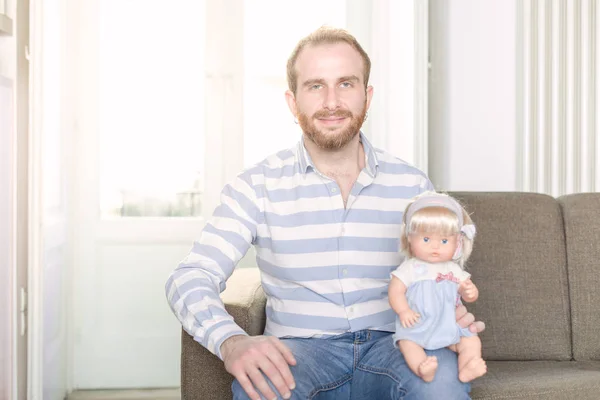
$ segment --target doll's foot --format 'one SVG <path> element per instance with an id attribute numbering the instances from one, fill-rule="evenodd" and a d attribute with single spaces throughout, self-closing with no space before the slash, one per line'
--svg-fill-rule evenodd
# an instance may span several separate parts
<path id="1" fill-rule="evenodd" d="M 425 382 L 431 382 L 434 378 L 438 365 L 437 357 L 433 356 L 429 356 L 420 364 L 418 369 L 419 375 Z"/>
<path id="2" fill-rule="evenodd" d="M 459 380 L 462 382 L 469 382 L 483 375 L 487 372 L 487 366 L 485 362 L 482 358 L 474 358 L 467 363 L 459 372 Z"/>

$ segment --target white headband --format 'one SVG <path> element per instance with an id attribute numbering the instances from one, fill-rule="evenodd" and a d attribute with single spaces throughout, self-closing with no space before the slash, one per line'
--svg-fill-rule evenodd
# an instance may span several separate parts
<path id="1" fill-rule="evenodd" d="M 462 209 L 458 202 L 453 198 L 449 196 L 437 195 L 426 195 L 415 200 L 410 206 L 406 213 L 405 221 L 407 227 L 410 227 L 410 222 L 414 213 L 422 209 L 432 207 L 443 207 L 453 212 L 457 216 L 459 224 L 459 230 L 468 238 L 472 240 L 475 236 L 476 230 L 474 224 L 468 224 L 464 225 L 464 222 Z"/>

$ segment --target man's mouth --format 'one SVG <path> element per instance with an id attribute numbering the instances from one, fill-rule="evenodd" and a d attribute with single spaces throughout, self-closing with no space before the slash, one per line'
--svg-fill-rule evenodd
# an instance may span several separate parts
<path id="1" fill-rule="evenodd" d="M 326 118 L 318 118 L 318 120 L 326 124 L 333 124 L 341 122 L 345 120 L 347 118 L 345 117 L 328 117 Z"/>

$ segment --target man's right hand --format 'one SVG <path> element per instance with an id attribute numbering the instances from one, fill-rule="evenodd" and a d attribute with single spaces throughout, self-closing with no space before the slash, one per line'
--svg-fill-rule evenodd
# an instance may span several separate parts
<path id="1" fill-rule="evenodd" d="M 282 343 L 278 338 L 270 336 L 253 336 L 237 335 L 229 338 L 221 344 L 221 354 L 227 371 L 235 377 L 251 399 L 261 400 L 256 390 L 257 388 L 266 399 L 276 399 L 277 396 L 270 387 L 262 374 L 263 372 L 273 384 L 283 398 L 288 399 L 291 395 L 290 390 L 295 389 L 295 382 L 288 365 L 295 365 L 296 361 L 289 348 Z"/>

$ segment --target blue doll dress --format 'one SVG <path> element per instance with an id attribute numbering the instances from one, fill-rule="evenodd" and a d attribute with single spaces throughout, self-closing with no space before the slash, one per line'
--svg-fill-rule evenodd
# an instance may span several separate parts
<path id="1" fill-rule="evenodd" d="M 421 315 L 419 319 L 411 328 L 403 328 L 398 314 L 396 316 L 395 333 L 393 337 L 396 347 L 399 340 L 409 340 L 419 344 L 423 349 L 432 350 L 446 347 L 459 342 L 461 336 L 476 336 L 466 328 L 462 328 L 456 323 L 455 310 L 460 301 L 458 291 L 459 283 L 469 278 L 470 274 L 465 271 L 455 262 L 429 263 L 413 258 L 402 263 L 392 274 L 403 281 L 407 288 L 406 296 L 411 309 Z"/>

